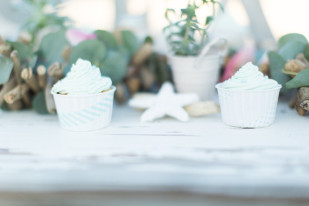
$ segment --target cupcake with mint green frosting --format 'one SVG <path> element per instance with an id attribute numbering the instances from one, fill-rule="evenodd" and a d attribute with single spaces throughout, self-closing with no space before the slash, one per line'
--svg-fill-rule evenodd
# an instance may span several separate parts
<path id="1" fill-rule="evenodd" d="M 265 76 L 259 71 L 258 67 L 249 62 L 243 66 L 229 79 L 216 85 L 218 92 L 221 109 L 222 121 L 228 125 L 243 128 L 252 128 L 265 127 L 270 125 L 274 122 L 279 93 L 282 86 L 276 82 L 276 81 Z"/>
<path id="2" fill-rule="evenodd" d="M 63 128 L 74 131 L 86 131 L 99 129 L 107 126 L 110 124 L 112 113 L 115 88 L 112 84 L 112 80 L 108 77 L 102 76 L 99 68 L 93 65 L 88 61 L 79 58 L 76 63 L 72 65 L 71 69 L 63 79 L 58 81 L 52 88 L 51 92 L 53 95 L 55 101 L 58 117 L 60 121 L 60 124 Z"/>

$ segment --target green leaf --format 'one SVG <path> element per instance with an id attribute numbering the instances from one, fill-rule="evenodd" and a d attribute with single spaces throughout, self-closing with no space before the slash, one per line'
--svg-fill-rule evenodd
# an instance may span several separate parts
<path id="1" fill-rule="evenodd" d="M 283 93 L 287 92 L 287 90 L 285 86 L 285 84 L 290 78 L 289 76 L 283 73 L 282 74 L 282 69 L 283 69 L 286 62 L 286 60 L 281 56 L 277 53 L 273 51 L 269 51 L 268 54 L 269 61 L 270 71 L 271 78 L 275 79 L 278 83 L 282 85 L 281 93 Z"/>
<path id="2" fill-rule="evenodd" d="M 45 35 L 42 40 L 40 45 L 39 54 L 41 54 L 47 66 L 55 62 L 63 62 L 62 52 L 67 45 L 68 47 L 69 43 L 67 39 L 66 38 L 64 29 L 56 32 Z"/>
<path id="3" fill-rule="evenodd" d="M 286 87 L 289 89 L 301 87 L 305 86 L 309 86 L 309 68 L 308 68 L 304 70 L 303 70 L 300 72 L 292 79 L 286 83 Z"/>
<path id="4" fill-rule="evenodd" d="M 207 16 L 206 20 L 205 25 L 208 25 L 213 19 L 213 17 L 211 16 Z"/>
<path id="5" fill-rule="evenodd" d="M 45 96 L 43 91 L 42 91 L 38 93 L 37 93 L 35 97 L 33 98 L 32 103 L 33 108 L 37 113 L 42 114 L 48 114 L 48 111 L 46 105 Z"/>
<path id="6" fill-rule="evenodd" d="M 118 45 L 117 41 L 116 40 L 116 39 L 113 34 L 107 31 L 103 30 L 96 30 L 95 33 L 96 35 L 98 40 L 103 42 L 109 50 L 110 49 L 117 49 Z"/>
<path id="7" fill-rule="evenodd" d="M 305 47 L 304 51 L 304 55 L 308 61 L 309 59 L 309 45 L 308 43 Z"/>
<path id="8" fill-rule="evenodd" d="M 127 68 L 129 60 L 128 55 L 126 55 L 126 53 L 121 51 L 115 52 L 117 51 L 110 51 L 107 56 L 103 63 L 104 64 L 100 67 L 102 75 L 103 75 L 111 77 L 112 80 L 114 84 L 119 82 L 123 80 L 123 79 L 127 73 Z"/>
<path id="9" fill-rule="evenodd" d="M 291 41 L 297 41 L 301 42 L 305 44 L 308 44 L 308 42 L 306 38 L 302 35 L 297 33 L 292 33 L 285 35 L 281 37 L 278 41 L 278 48 L 280 49 L 286 44 Z"/>
<path id="10" fill-rule="evenodd" d="M 18 42 L 10 42 L 10 43 L 15 50 L 17 50 L 19 59 L 21 60 L 25 59 L 32 58 L 33 54 L 33 50 L 32 50 L 31 46 L 28 45 L 24 43 Z"/>
<path id="11" fill-rule="evenodd" d="M 278 52 L 279 56 L 280 55 L 286 60 L 294 59 L 295 58 L 297 54 L 304 52 L 304 51 L 306 44 L 302 43 L 304 42 L 296 41 L 289 41 L 291 42 L 287 42 Z"/>
<path id="12" fill-rule="evenodd" d="M 0 55 L 0 84 L 2 84 L 8 81 L 9 78 L 14 64 L 13 63 L 10 59 L 4 56 Z"/>
<path id="13" fill-rule="evenodd" d="M 91 40 L 86 40 L 73 47 L 69 58 L 69 64 L 65 69 L 65 73 L 67 73 L 72 64 L 74 64 L 77 60 L 79 58 L 90 61 L 93 65 L 95 65 L 99 67 L 101 66 L 106 56 L 106 48 L 102 42 L 98 40 L 90 39 Z"/>
<path id="14" fill-rule="evenodd" d="M 121 41 L 123 46 L 126 48 L 130 55 L 131 58 L 136 52 L 140 46 L 140 45 L 137 38 L 134 33 L 128 30 L 124 30 L 122 31 L 121 32 L 121 37 L 122 41 Z"/>

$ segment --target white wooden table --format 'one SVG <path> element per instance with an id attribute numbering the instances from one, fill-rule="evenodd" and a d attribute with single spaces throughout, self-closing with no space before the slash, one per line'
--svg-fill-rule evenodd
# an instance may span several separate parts
<path id="1" fill-rule="evenodd" d="M 13 112 L 1 112 L 0 117 L 0 206 L 27 206 L 58 205 L 73 206 L 88 205 L 130 206 L 185 205 L 281 205 L 309 205 L 309 116 L 299 117 L 294 110 L 289 109 L 286 102 L 280 102 L 278 109 L 275 124 L 269 127 L 260 129 L 241 129 L 229 127 L 223 124 L 219 114 L 205 117 L 192 119 L 187 124 L 168 118 L 152 123 L 139 123 L 140 112 L 125 106 L 115 106 L 111 127 L 91 132 L 71 132 L 60 129 L 56 115 L 38 115 L 31 111 Z"/>

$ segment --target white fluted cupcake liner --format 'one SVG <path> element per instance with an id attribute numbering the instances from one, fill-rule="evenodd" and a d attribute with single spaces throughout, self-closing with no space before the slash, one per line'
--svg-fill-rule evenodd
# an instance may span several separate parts
<path id="1" fill-rule="evenodd" d="M 221 84 L 217 84 L 216 87 L 218 91 L 222 119 L 225 124 L 232 126 L 244 128 L 254 128 L 265 127 L 270 125 L 275 121 L 276 110 L 280 88 L 281 88 L 281 84 L 276 88 L 268 90 L 260 91 L 236 91 L 222 88 Z"/>
<path id="2" fill-rule="evenodd" d="M 102 93 L 91 95 L 75 96 L 58 94 L 52 93 L 55 101 L 57 112 L 61 127 L 73 131 L 86 131 L 95 130 L 106 127 L 110 124 L 111 119 L 112 115 L 114 94 L 116 88 L 113 86 L 111 90 Z"/>

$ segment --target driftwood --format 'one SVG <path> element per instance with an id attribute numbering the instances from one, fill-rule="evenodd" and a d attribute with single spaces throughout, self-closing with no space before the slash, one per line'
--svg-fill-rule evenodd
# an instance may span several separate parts
<path id="1" fill-rule="evenodd" d="M 1 54 L 7 57 L 10 57 L 11 50 L 11 46 L 7 44 L 3 43 L 4 44 L 0 44 L 0 54 Z"/>
<path id="2" fill-rule="evenodd" d="M 41 66 L 38 66 L 37 70 L 38 80 L 38 84 L 40 88 L 45 88 L 46 84 L 46 67 L 43 65 L 39 65 Z"/>
<path id="3" fill-rule="evenodd" d="M 305 116 L 306 111 L 309 111 L 309 87 L 299 87 L 297 93 L 297 97 L 295 107 L 299 115 L 303 116 L 304 114 Z"/>
<path id="4" fill-rule="evenodd" d="M 20 100 L 15 101 L 13 104 L 8 104 L 8 108 L 11 110 L 15 110 L 14 111 L 22 109 L 23 105 L 22 101 Z"/>
<path id="5" fill-rule="evenodd" d="M 58 62 L 55 63 L 49 66 L 49 68 L 47 70 L 48 75 L 52 77 L 53 77 L 54 81 L 55 82 L 56 82 L 64 76 L 64 72 L 62 67 L 60 63 Z"/>
<path id="6" fill-rule="evenodd" d="M 137 52 L 134 56 L 132 60 L 132 64 L 135 65 L 139 65 L 141 64 L 152 54 L 153 50 L 153 45 L 150 43 L 146 43 L 142 45 L 142 46 Z"/>
<path id="7" fill-rule="evenodd" d="M 10 57 L 14 64 L 13 69 L 13 71 L 15 75 L 15 77 L 17 81 L 17 83 L 20 83 L 21 82 L 20 71 L 20 61 L 18 57 L 18 53 L 17 50 L 15 50 L 11 52 Z"/>
<path id="8" fill-rule="evenodd" d="M 32 68 L 24 68 L 21 73 L 21 77 L 31 89 L 32 90 L 37 93 L 40 89 L 39 88 L 38 83 L 36 78 L 32 72 Z"/>
<path id="9" fill-rule="evenodd" d="M 48 77 L 46 86 L 44 92 L 46 104 L 46 107 L 49 113 L 53 114 L 56 113 L 56 108 L 54 100 L 52 95 L 51 92 L 52 87 L 54 83 L 54 81 L 52 77 Z"/>
<path id="10" fill-rule="evenodd" d="M 11 77 L 3 86 L 0 92 L 0 105 L 2 105 L 4 99 L 4 95 L 8 92 L 12 90 L 16 85 L 16 81 L 14 77 Z"/>
<path id="11" fill-rule="evenodd" d="M 12 104 L 16 101 L 21 99 L 29 89 L 29 87 L 25 84 L 20 84 L 18 85 L 4 95 L 4 100 L 5 100 L 7 104 Z"/>

